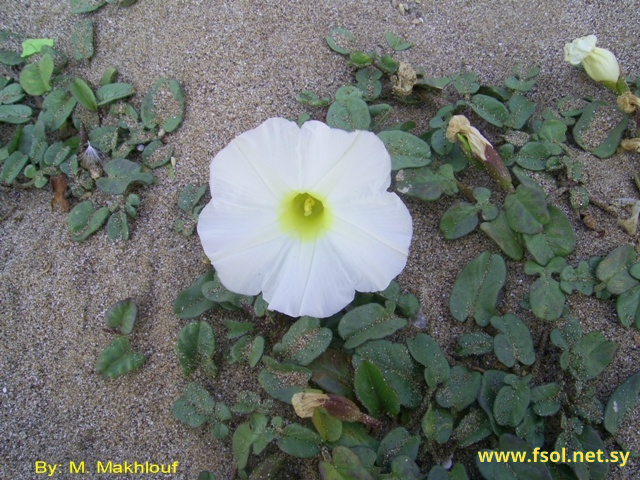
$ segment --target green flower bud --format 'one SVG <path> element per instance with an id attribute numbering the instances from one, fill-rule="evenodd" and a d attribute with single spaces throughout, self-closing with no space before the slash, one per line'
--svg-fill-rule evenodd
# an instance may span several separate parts
<path id="1" fill-rule="evenodd" d="M 566 61 L 575 66 L 582 65 L 588 75 L 597 82 L 601 83 L 610 88 L 610 84 L 616 85 L 621 75 L 621 70 L 618 62 L 614 54 L 610 51 L 596 46 L 597 39 L 595 35 L 590 35 L 573 40 L 571 43 L 567 43 L 564 48 Z"/>

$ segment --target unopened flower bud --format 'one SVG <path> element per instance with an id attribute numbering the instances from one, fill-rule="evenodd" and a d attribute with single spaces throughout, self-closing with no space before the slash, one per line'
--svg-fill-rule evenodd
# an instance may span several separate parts
<path id="1" fill-rule="evenodd" d="M 575 66 L 582 65 L 588 75 L 597 82 L 601 83 L 615 92 L 617 92 L 616 85 L 621 76 L 621 70 L 618 62 L 614 54 L 610 51 L 596 46 L 597 39 L 595 35 L 589 35 L 589 36 L 578 38 L 566 44 L 564 48 L 566 61 Z"/>
<path id="2" fill-rule="evenodd" d="M 498 183 L 501 187 L 510 192 L 513 191 L 513 188 L 511 176 L 501 157 L 491 144 L 475 127 L 471 126 L 469 121 L 464 115 L 454 115 L 450 121 L 446 133 L 447 138 L 451 143 L 459 142 L 462 149 L 469 159 L 474 163 L 486 169 L 489 173 Z"/>

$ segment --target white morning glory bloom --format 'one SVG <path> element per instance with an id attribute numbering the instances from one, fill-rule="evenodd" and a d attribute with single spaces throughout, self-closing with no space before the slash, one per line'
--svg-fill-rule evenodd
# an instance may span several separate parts
<path id="1" fill-rule="evenodd" d="M 598 82 L 611 82 L 615 84 L 618 80 L 621 74 L 619 64 L 615 56 L 611 51 L 602 48 L 596 47 L 597 37 L 594 35 L 589 35 L 584 37 L 578 38 L 565 45 L 565 60 L 575 66 L 582 65 L 589 76 L 594 80 Z"/>
<path id="2" fill-rule="evenodd" d="M 330 128 L 322 122 L 308 121 L 301 128 L 286 119 L 272 118 L 255 129 L 241 134 L 215 156 L 210 167 L 211 202 L 199 213 L 198 232 L 204 249 L 225 287 L 234 292 L 247 295 L 262 293 L 270 309 L 295 317 L 306 315 L 322 318 L 336 313 L 352 301 L 356 290 L 365 292 L 382 291 L 405 266 L 412 233 L 412 220 L 406 207 L 396 194 L 389 192 L 391 161 L 384 144 L 374 133 L 362 131 L 350 132 Z"/>

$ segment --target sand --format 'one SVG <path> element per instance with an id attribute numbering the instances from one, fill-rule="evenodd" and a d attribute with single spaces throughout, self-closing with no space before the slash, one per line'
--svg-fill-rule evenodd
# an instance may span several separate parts
<path id="1" fill-rule="evenodd" d="M 120 9 L 110 5 L 89 16 L 95 24 L 96 54 L 89 65 L 76 65 L 75 70 L 95 86 L 106 67 L 117 67 L 120 81 L 130 82 L 143 95 L 161 75 L 178 79 L 186 93 L 187 109 L 183 124 L 170 138 L 177 162 L 173 179 L 164 168 L 157 171 L 157 185 L 139 191 L 143 202 L 129 242 L 111 243 L 103 230 L 79 245 L 70 239 L 65 215 L 50 211 L 50 190 L 26 191 L 0 187 L 0 478 L 7 480 L 40 478 L 35 473 L 36 461 L 59 464 L 57 478 L 76 478 L 68 473 L 69 462 L 85 462 L 89 478 L 115 478 L 93 474 L 96 461 L 180 462 L 176 473 L 166 478 L 195 479 L 201 470 L 211 470 L 220 479 L 232 478 L 232 455 L 229 441 L 215 441 L 206 430 L 191 430 L 173 418 L 170 408 L 187 383 L 181 374 L 175 352 L 176 337 L 183 324 L 171 311 L 176 295 L 207 270 L 197 236 L 185 238 L 173 232 L 173 222 L 183 215 L 176 204 L 180 192 L 188 183 L 206 184 L 210 159 L 235 136 L 274 116 L 294 117 L 306 110 L 294 100 L 297 93 L 308 88 L 326 97 L 352 78 L 345 61 L 326 47 L 324 37 L 333 26 L 350 28 L 364 48 L 381 49 L 386 32 L 392 31 L 416 46 L 396 57 L 424 68 L 428 76 L 474 70 L 484 83 L 501 83 L 516 62 L 539 65 L 542 70 L 531 97 L 541 105 L 552 106 L 561 96 L 575 94 L 613 98 L 563 61 L 562 45 L 581 35 L 596 34 L 600 44 L 615 52 L 626 74 L 638 76 L 640 2 L 473 0 L 416 1 L 404 15 L 387 0 L 335 1 L 284 1 L 140 0 L 133 7 Z M 498 251 L 481 233 L 446 243 L 437 230 L 439 219 L 452 200 L 428 204 L 406 199 L 414 219 L 415 232 L 407 268 L 398 279 L 403 287 L 421 298 L 428 331 L 446 348 L 454 348 L 457 337 L 468 328 L 452 319 L 447 307 L 449 291 L 462 266 L 483 250 Z M 619 326 L 614 304 L 574 295 L 567 301 L 585 331 L 597 330 L 621 345 L 615 360 L 596 385 L 598 395 L 605 400 L 616 386 L 639 367 L 639 333 Z M 98 355 L 114 336 L 104 329 L 104 313 L 110 305 L 130 296 L 140 305 L 139 319 L 130 341 L 149 358 L 142 370 L 113 381 L 101 378 L 95 369 Z M 67 0 L 2 0 L 0 26 L 31 37 L 52 37 L 60 49 L 70 52 L 71 25 L 81 17 L 71 15 Z M 575 151 L 586 164 L 587 187 L 604 200 L 639 196 L 631 178 L 638 168 L 638 155 L 625 154 L 602 161 Z M 609 253 L 617 244 L 638 242 L 616 225 L 615 219 L 596 208 L 591 209 L 604 234 L 585 229 L 577 215 L 563 207 L 579 234 L 578 247 L 568 261 Z M 222 319 L 244 317 L 214 310 L 206 315 L 220 339 L 216 360 L 222 367 L 219 379 L 210 381 L 198 376 L 218 400 L 233 404 L 237 390 L 257 387 L 249 367 L 228 368 L 222 361 L 225 340 Z M 518 305 L 529 281 L 519 263 L 510 262 L 503 308 L 535 323 Z M 394 113 L 394 120 L 413 119 L 424 127 L 434 111 L 408 108 Z M 640 463 L 633 459 L 622 469 L 612 467 L 609 479 L 640 478 Z M 620 434 L 638 452 L 638 410 Z M 293 465 L 281 478 L 313 478 L 313 466 Z M 490 182 L 484 174 L 466 174 L 471 182 Z M 550 366 L 547 374 L 553 377 L 558 367 Z"/>

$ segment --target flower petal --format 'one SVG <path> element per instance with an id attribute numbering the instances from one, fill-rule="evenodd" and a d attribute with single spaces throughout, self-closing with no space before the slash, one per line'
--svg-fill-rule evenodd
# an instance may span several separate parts
<path id="1" fill-rule="evenodd" d="M 269 304 L 269 308 L 294 317 L 308 315 L 320 318 L 325 318 L 339 311 L 354 299 L 355 292 L 351 273 L 344 266 L 332 242 L 325 237 L 315 242 L 294 242 L 271 280 L 264 285 L 263 296 Z"/>
<path id="2" fill-rule="evenodd" d="M 241 206 L 217 200 L 209 203 L 200 213 L 197 229 L 205 253 L 217 270 L 222 283 L 231 291 L 247 295 L 256 295 L 261 291 L 265 278 L 272 274 L 278 256 L 285 254 L 292 240 L 282 233 L 279 223 L 273 209 L 263 208 L 257 209 L 253 206 Z"/>
<path id="3" fill-rule="evenodd" d="M 301 131 L 301 154 L 305 159 L 305 170 L 304 187 L 317 194 L 332 201 L 340 201 L 346 198 L 360 198 L 386 190 L 390 184 L 391 159 L 383 143 L 373 132 L 358 131 L 350 132 L 333 129 L 320 122 L 312 121 L 303 124 Z"/>
<path id="4" fill-rule="evenodd" d="M 406 264 L 412 233 L 412 219 L 406 207 L 398 196 L 392 193 L 351 202 L 335 207 L 335 226 L 329 234 L 329 238 L 346 271 L 352 272 L 353 284 L 356 290 L 366 292 L 380 291 L 387 287 L 391 280 L 400 273 Z"/>
<path id="5" fill-rule="evenodd" d="M 229 200 L 239 204 L 243 203 L 260 204 L 269 200 L 277 202 L 297 184 L 301 168 L 298 148 L 300 129 L 295 123 L 279 118 L 274 118 L 266 121 L 255 129 L 243 133 L 230 142 L 228 146 L 219 152 L 211 163 L 210 172 L 212 196 Z"/>

